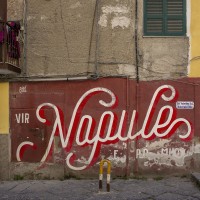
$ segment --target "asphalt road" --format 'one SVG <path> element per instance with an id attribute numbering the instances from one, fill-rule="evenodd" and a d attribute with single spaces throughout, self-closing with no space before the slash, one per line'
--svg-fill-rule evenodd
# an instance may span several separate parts
<path id="1" fill-rule="evenodd" d="M 56 180 L 46 180 L 20 181 L 0 181 L 0 199 L 19 200 L 27 200 L 31 199 L 36 200 L 61 200 L 65 199 L 74 200 L 82 200 L 86 199 L 91 200 L 106 200 L 110 199 L 129 200 L 200 200 L 200 190 L 198 186 L 189 178 L 171 177 L 160 180 L 149 179 L 145 180 L 129 179 L 131 180 L 111 180 L 111 190 L 108 194 L 106 191 L 106 182 L 103 186 L 105 191 L 101 192 L 98 191 L 98 180 L 66 180 L 62 181 Z"/>

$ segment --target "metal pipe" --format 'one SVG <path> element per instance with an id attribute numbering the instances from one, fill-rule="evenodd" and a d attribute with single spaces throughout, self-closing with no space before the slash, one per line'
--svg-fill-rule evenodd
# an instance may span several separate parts
<path id="1" fill-rule="evenodd" d="M 139 65 L 138 50 L 138 2 L 139 1 L 135 0 L 135 49 L 136 65 L 136 80 L 138 84 L 139 80 L 139 68 L 138 63 Z"/>
<path id="2" fill-rule="evenodd" d="M 24 16 L 23 20 L 24 30 L 24 41 L 23 56 L 24 59 L 23 60 L 23 65 L 22 70 L 23 76 L 26 76 L 27 74 L 27 58 L 26 60 L 27 54 L 27 7 L 28 9 L 27 4 L 27 0 L 24 0 Z"/>
<path id="3" fill-rule="evenodd" d="M 140 79 L 139 78 L 139 68 L 138 64 L 139 66 L 138 50 L 138 2 L 139 1 L 135 0 L 135 46 L 136 62 L 136 109 L 138 113 L 139 111 L 139 83 Z M 136 152 L 138 145 L 138 138 L 136 138 L 135 143 L 135 158 L 134 169 L 134 173 L 137 174 L 138 172 L 138 161 L 136 157 Z M 139 129 L 138 124 L 140 123 L 137 123 L 137 130 Z"/>
<path id="4" fill-rule="evenodd" d="M 37 81 L 75 81 L 86 80 L 89 78 L 84 76 L 82 77 L 68 77 L 58 78 L 52 77 L 44 78 L 46 77 L 42 78 L 33 78 L 27 80 L 29 81 L 34 81 L 32 82 Z"/>
<path id="5" fill-rule="evenodd" d="M 130 101 L 129 103 L 130 98 L 129 89 L 129 78 L 127 75 L 126 82 L 126 110 L 129 111 Z M 130 146 L 130 140 L 127 140 L 126 145 L 127 143 L 126 158 L 126 177 L 128 177 L 129 171 L 129 156 L 130 148 L 129 150 Z M 127 121 L 127 127 L 129 127 L 130 123 L 130 119 L 129 114 L 128 112 Z"/>
<path id="6" fill-rule="evenodd" d="M 99 10 L 100 0 L 96 0 L 96 9 L 95 7 L 96 11 L 96 44 L 95 59 L 95 75 L 98 79 L 99 75 L 98 69 L 99 67 L 99 26 L 98 22 L 99 16 Z"/>

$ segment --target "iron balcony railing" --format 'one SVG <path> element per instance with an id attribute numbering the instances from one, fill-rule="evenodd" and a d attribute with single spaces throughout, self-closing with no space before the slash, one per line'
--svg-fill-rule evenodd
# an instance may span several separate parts
<path id="1" fill-rule="evenodd" d="M 11 21 L 13 22 L 0 22 L 0 74 L 3 73 L 3 74 L 10 73 L 20 73 L 21 71 L 21 66 L 20 68 L 21 63 L 21 59 L 22 46 L 19 40 L 20 28 L 20 24 L 19 22 L 15 22 Z"/>

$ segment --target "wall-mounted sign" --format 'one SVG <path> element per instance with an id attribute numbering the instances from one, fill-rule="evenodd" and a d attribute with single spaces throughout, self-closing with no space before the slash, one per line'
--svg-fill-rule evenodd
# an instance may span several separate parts
<path id="1" fill-rule="evenodd" d="M 192 101 L 177 101 L 176 104 L 176 108 L 179 109 L 194 109 L 194 102 Z"/>

